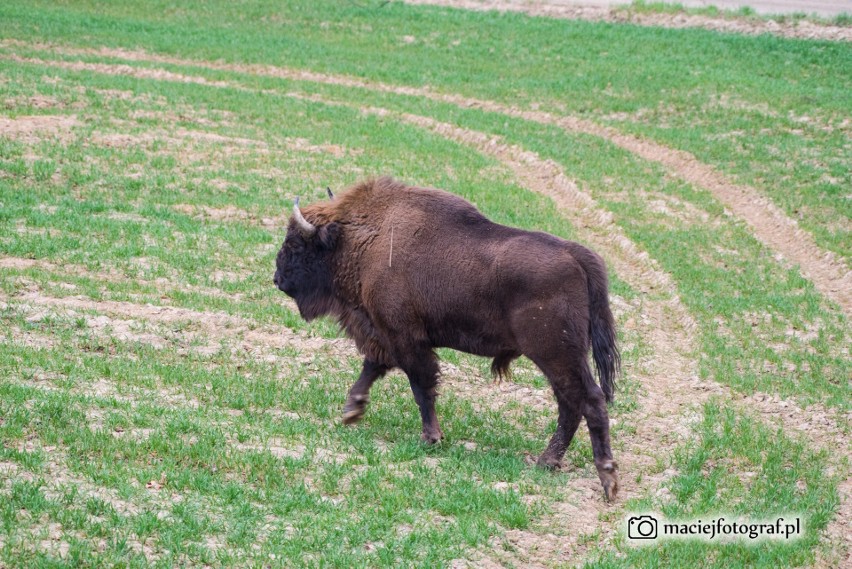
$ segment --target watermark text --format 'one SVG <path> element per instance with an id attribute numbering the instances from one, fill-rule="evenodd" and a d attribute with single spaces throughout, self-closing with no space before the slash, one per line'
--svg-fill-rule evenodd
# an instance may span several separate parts
<path id="1" fill-rule="evenodd" d="M 668 520 L 655 513 L 629 515 L 625 521 L 627 540 L 638 544 L 670 539 L 695 539 L 713 542 L 757 542 L 767 539 L 789 541 L 802 537 L 804 533 L 802 517 L 795 515 L 781 516 L 767 520 L 755 521 L 734 517 L 722 516 L 683 521 Z"/>

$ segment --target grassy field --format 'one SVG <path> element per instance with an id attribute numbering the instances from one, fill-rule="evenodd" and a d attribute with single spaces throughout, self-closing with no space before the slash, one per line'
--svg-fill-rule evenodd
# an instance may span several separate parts
<path id="1" fill-rule="evenodd" d="M 0 8 L 0 567 L 109 566 L 175 566 L 838 567 L 849 561 L 850 329 L 848 311 L 780 253 L 753 235 L 751 222 L 732 213 L 713 189 L 615 143 L 607 128 L 659 147 L 685 152 L 733 183 L 748 187 L 812 235 L 814 257 L 850 266 L 852 167 L 852 45 L 469 12 L 377 2 L 208 3 L 11 1 Z M 405 378 L 397 371 L 375 385 L 368 415 L 354 429 L 339 422 L 346 391 L 359 373 L 359 355 L 330 320 L 306 324 L 270 280 L 294 196 L 310 203 L 372 174 L 458 192 L 496 221 L 587 242 L 608 260 L 625 368 L 611 415 L 624 492 L 615 504 L 604 503 L 584 426 L 557 473 L 531 466 L 555 426 L 556 409 L 546 381 L 529 361 L 518 361 L 512 382 L 494 383 L 487 360 L 442 350 L 443 389 L 437 405 L 446 441 L 431 448 L 419 443 L 419 417 Z M 722 515 L 763 520 L 785 514 L 804 518 L 801 541 L 718 544 L 682 540 L 635 548 L 622 530 L 629 514 L 651 511 L 682 520 Z M 519 111 L 540 111 L 597 125 L 580 130 L 525 119 Z"/>

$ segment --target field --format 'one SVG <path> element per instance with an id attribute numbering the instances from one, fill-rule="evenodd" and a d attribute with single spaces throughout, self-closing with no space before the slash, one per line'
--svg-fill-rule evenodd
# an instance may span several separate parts
<path id="1" fill-rule="evenodd" d="M 852 271 L 852 44 L 483 12 L 391 2 L 168 2 L 7 0 L 0 10 L 0 567 L 275 567 L 852 567 L 850 455 Z M 556 406 L 546 380 L 530 361 L 518 360 L 509 381 L 492 380 L 486 360 L 442 349 L 443 382 L 437 408 L 446 439 L 435 447 L 421 444 L 419 415 L 404 375 L 396 371 L 376 384 L 367 416 L 354 428 L 341 425 L 341 406 L 361 367 L 356 349 L 329 319 L 306 324 L 291 301 L 271 284 L 275 262 L 295 196 L 309 204 L 369 176 L 384 174 L 461 194 L 496 222 L 548 232 L 586 244 L 606 258 L 624 365 L 610 417 L 623 490 L 615 503 L 605 503 L 594 467 L 588 433 L 582 424 L 558 473 L 533 466 L 556 424 Z M 722 516 L 756 520 L 801 516 L 805 533 L 799 540 L 719 543 L 671 540 L 639 548 L 625 536 L 626 518 L 645 511 L 681 521 Z"/>

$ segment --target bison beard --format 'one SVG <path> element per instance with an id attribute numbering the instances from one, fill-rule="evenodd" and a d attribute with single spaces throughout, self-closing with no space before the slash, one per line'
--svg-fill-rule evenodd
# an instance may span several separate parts
<path id="1" fill-rule="evenodd" d="M 543 233 L 526 231 L 492 223 L 467 201 L 440 190 L 410 187 L 387 177 L 359 183 L 335 198 L 299 209 L 297 201 L 277 262 L 274 284 L 295 300 L 305 320 L 327 315 L 335 317 L 364 356 L 362 373 L 350 390 L 343 414 L 344 423 L 356 423 L 366 412 L 371 384 L 395 366 L 406 372 L 422 419 L 422 440 L 432 444 L 443 438 L 434 407 L 439 370 L 434 348 L 447 347 L 494 359 L 492 371 L 505 375 L 512 361 L 523 354 L 532 360 L 548 378 L 558 403 L 558 426 L 538 464 L 548 468 L 558 468 L 583 416 L 587 420 L 595 463 L 607 499 L 613 500 L 618 492 L 617 465 L 612 458 L 606 402 L 611 400 L 620 360 L 609 303 L 607 273 L 601 257 L 583 246 Z M 591 347 L 601 386 L 594 380 L 587 360 Z"/>

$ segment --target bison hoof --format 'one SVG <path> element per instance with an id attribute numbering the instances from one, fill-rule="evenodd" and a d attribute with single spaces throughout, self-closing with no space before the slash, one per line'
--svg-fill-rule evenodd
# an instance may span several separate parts
<path id="1" fill-rule="evenodd" d="M 365 413 L 366 408 L 369 401 L 368 397 L 364 395 L 360 395 L 358 396 L 350 396 L 345 405 L 343 411 L 342 421 L 346 425 L 354 424 L 361 420 Z"/>
<path id="2" fill-rule="evenodd" d="M 617 472 L 617 463 L 614 461 L 608 461 L 596 465 L 599 477 L 603 487 L 606 500 L 610 503 L 616 499 L 619 490 L 619 486 Z"/>
<path id="3" fill-rule="evenodd" d="M 421 435 L 421 441 L 427 444 L 435 444 L 440 442 L 443 438 L 443 434 L 439 431 L 437 432 L 423 432 Z"/>
<path id="4" fill-rule="evenodd" d="M 548 470 L 557 470 L 561 469 L 563 465 L 562 460 L 554 457 L 544 454 L 537 460 L 537 467 Z"/>
<path id="5" fill-rule="evenodd" d="M 363 409 L 359 410 L 354 410 L 346 411 L 345 409 L 343 414 L 342 419 L 343 424 L 348 425 L 352 425 L 360 421 L 364 414 L 364 410 Z"/>

